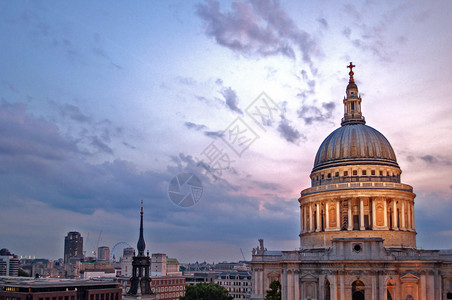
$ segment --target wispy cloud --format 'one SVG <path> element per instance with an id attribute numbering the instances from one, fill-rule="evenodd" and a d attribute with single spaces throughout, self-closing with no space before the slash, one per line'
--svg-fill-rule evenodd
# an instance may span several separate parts
<path id="1" fill-rule="evenodd" d="M 307 138 L 302 134 L 297 130 L 297 129 L 293 127 L 287 119 L 283 117 L 279 124 L 277 129 L 281 136 L 282 137 L 287 141 L 291 143 L 297 144 L 300 140 L 304 140 Z"/>
<path id="2" fill-rule="evenodd" d="M 325 102 L 327 103 L 322 103 L 320 109 L 318 106 L 303 104 L 297 112 L 298 113 L 298 117 L 304 120 L 305 124 L 310 125 L 316 122 L 322 122 L 329 121 L 331 118 L 334 110 L 336 106 L 336 102 Z"/>
<path id="3" fill-rule="evenodd" d="M 213 37 L 218 44 L 246 56 L 255 55 L 264 57 L 275 55 L 282 55 L 292 59 L 296 59 L 296 52 L 299 53 L 304 61 L 310 63 L 312 56 L 318 53 L 318 47 L 314 39 L 308 32 L 301 30 L 281 7 L 278 1 L 272 1 L 268 0 L 260 1 L 243 1 L 239 0 L 232 2 L 230 12 L 221 12 L 219 2 L 211 0 L 205 2 L 207 3 L 197 5 L 196 10 L 197 15 L 203 19 L 205 23 L 205 31 L 208 36 Z"/>
<path id="4" fill-rule="evenodd" d="M 225 99 L 225 102 L 227 106 L 230 110 L 240 114 L 243 114 L 242 110 L 239 108 L 238 107 L 238 103 L 239 101 L 236 93 L 231 87 L 227 87 L 222 90 L 221 93 Z"/>

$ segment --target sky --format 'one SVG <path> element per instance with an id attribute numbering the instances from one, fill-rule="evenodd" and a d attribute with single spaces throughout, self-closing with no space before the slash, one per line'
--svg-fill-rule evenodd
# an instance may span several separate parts
<path id="1" fill-rule="evenodd" d="M 368 124 L 385 135 L 393 147 L 402 171 L 402 182 L 414 186 L 417 247 L 424 249 L 452 249 L 452 136 L 452 68 L 451 1 L 283 1 L 258 0 L 212 1 L 0 1 L 0 246 L 18 255 L 51 258 L 63 258 L 64 236 L 70 231 L 79 231 L 84 238 L 84 249 L 89 256 L 99 246 L 113 246 L 121 241 L 135 246 L 138 239 L 140 203 L 143 199 L 145 242 L 150 253 L 164 253 L 183 262 L 206 261 L 234 261 L 251 258 L 251 251 L 262 237 L 268 250 L 292 250 L 298 248 L 300 224 L 298 200 L 300 191 L 310 186 L 309 176 L 317 149 L 325 137 L 340 125 L 350 62 L 355 64 L 355 79 L 362 97 L 362 111 Z M 178 179 L 188 178 L 184 173 L 199 179 L 194 205 L 177 205 L 173 202 Z M 193 190 L 183 184 L 180 192 L 183 196 Z M 115 257 L 121 256 L 121 246 L 115 250 Z"/>

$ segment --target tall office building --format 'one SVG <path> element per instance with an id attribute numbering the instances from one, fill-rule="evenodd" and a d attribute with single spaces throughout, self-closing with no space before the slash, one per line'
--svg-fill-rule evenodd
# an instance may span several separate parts
<path id="1" fill-rule="evenodd" d="M 110 260 L 110 248 L 106 246 L 100 246 L 102 247 L 98 247 L 98 251 L 97 260 L 100 261 L 105 261 L 109 262 Z"/>
<path id="2" fill-rule="evenodd" d="M 0 276 L 18 276 L 19 264 L 19 260 L 16 255 L 10 253 L 8 249 L 4 248 L 0 250 Z"/>
<path id="3" fill-rule="evenodd" d="M 64 253 L 64 263 L 67 264 L 70 260 L 72 258 L 82 258 L 84 257 L 83 252 L 83 239 L 80 233 L 78 232 L 69 232 L 65 238 Z"/>

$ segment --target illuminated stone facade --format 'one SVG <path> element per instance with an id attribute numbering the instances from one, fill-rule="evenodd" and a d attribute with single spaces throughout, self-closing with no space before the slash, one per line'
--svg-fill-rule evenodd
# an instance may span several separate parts
<path id="1" fill-rule="evenodd" d="M 367 125 L 361 111 L 361 99 L 353 75 L 353 66 L 350 62 L 350 77 L 344 100 L 344 117 L 339 128 L 332 132 L 321 145 L 315 158 L 314 167 L 310 176 L 312 187 L 303 190 L 298 201 L 300 205 L 300 249 L 293 251 L 268 251 L 260 240 L 260 245 L 253 250 L 252 264 L 253 282 L 252 299 L 263 299 L 272 280 L 280 280 L 282 288 L 282 299 L 287 300 L 299 299 L 354 300 L 368 299 L 389 300 L 397 299 L 418 300 L 452 299 L 452 252 L 436 250 L 416 250 L 416 236 L 414 214 L 414 194 L 411 186 L 401 183 L 401 170 L 398 165 L 395 154 L 388 140 L 378 131 Z"/>

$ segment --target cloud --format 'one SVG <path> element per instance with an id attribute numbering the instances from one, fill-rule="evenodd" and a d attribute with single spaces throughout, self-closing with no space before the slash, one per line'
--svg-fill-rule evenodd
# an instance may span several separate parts
<path id="1" fill-rule="evenodd" d="M 184 124 L 188 129 L 198 131 L 202 131 L 205 136 L 212 138 L 218 138 L 223 136 L 224 135 L 224 131 L 208 131 L 208 127 L 206 125 L 193 123 L 194 122 L 185 122 Z"/>
<path id="2" fill-rule="evenodd" d="M 98 137 L 97 136 L 93 136 L 91 140 L 91 145 L 98 149 L 99 151 L 104 152 L 109 154 L 113 154 L 113 150 L 105 143 Z"/>
<path id="3" fill-rule="evenodd" d="M 49 103 L 56 108 L 59 113 L 60 113 L 62 117 L 67 117 L 75 121 L 83 123 L 91 122 L 91 118 L 86 115 L 82 113 L 81 109 L 77 106 L 72 104 L 61 104 L 56 102 L 52 100 L 49 100 Z"/>
<path id="4" fill-rule="evenodd" d="M 254 0 L 248 1 L 239 0 L 232 2 L 230 12 L 220 12 L 220 4 L 216 1 L 210 0 L 203 4 L 197 5 L 196 10 L 197 15 L 204 20 L 206 35 L 214 38 L 219 45 L 246 56 L 259 56 L 264 57 L 278 55 L 282 55 L 295 60 L 297 50 L 305 62 L 311 63 L 311 56 L 317 53 L 317 45 L 311 35 L 305 31 L 298 28 L 295 23 L 280 6 L 279 2 L 267 0 L 261 1 Z"/>
<path id="5" fill-rule="evenodd" d="M 328 29 L 329 27 L 329 25 L 326 19 L 324 18 L 321 18 L 317 19 L 317 20 L 321 26 L 323 30 L 324 29 Z"/>
<path id="6" fill-rule="evenodd" d="M 365 6 L 358 9 L 353 4 L 345 4 L 343 8 L 345 13 L 348 15 L 353 25 L 353 30 L 346 26 L 341 33 L 350 41 L 353 46 L 374 56 L 380 60 L 386 62 L 391 62 L 398 53 L 397 47 L 405 42 L 405 38 L 399 36 L 398 38 L 392 39 L 390 35 L 393 33 L 392 27 L 398 20 L 402 16 L 404 11 L 409 7 L 405 2 L 379 14 L 380 16 L 376 20 L 375 24 L 370 24 L 368 19 L 363 19 L 363 15 L 360 11 L 370 11 L 376 9 L 373 3 L 369 2 L 363 5 Z M 388 41 L 393 41 L 389 43 Z"/>
<path id="7" fill-rule="evenodd" d="M 236 112 L 240 114 L 243 114 L 242 110 L 238 108 L 238 101 L 239 101 L 236 93 L 231 87 L 227 87 L 222 90 L 221 93 L 225 99 L 225 102 L 228 108 L 232 111 Z"/>
<path id="8" fill-rule="evenodd" d="M 188 129 L 192 129 L 198 131 L 202 130 L 207 129 L 207 126 L 206 126 L 202 124 L 198 124 L 191 122 L 185 122 L 184 124 Z"/>
<path id="9" fill-rule="evenodd" d="M 0 105 L 0 155 L 5 156 L 12 156 L 16 158 L 21 158 L 26 160 L 34 156 L 35 162 L 43 160 L 61 160 L 79 151 L 76 144 L 61 137 L 57 126 L 43 119 L 33 117 L 32 115 L 28 114 L 26 105 L 22 103 L 10 103 L 2 101 Z"/>
<path id="10" fill-rule="evenodd" d="M 305 124 L 310 125 L 316 122 L 324 122 L 329 120 L 332 116 L 334 110 L 336 106 L 335 102 L 325 102 L 327 103 L 322 103 L 321 108 L 317 107 L 318 106 L 303 104 L 297 112 L 298 113 L 298 117 L 304 120 Z"/>
<path id="11" fill-rule="evenodd" d="M 452 160 L 447 158 L 441 156 L 425 155 L 419 157 L 420 159 L 428 164 L 433 165 L 448 165 L 446 166 L 452 165 Z"/>
<path id="12" fill-rule="evenodd" d="M 204 133 L 207 137 L 216 138 L 220 138 L 224 136 L 224 131 L 205 131 Z"/>
<path id="13" fill-rule="evenodd" d="M 287 119 L 283 117 L 279 124 L 278 128 L 277 129 L 281 136 L 282 137 L 287 141 L 291 143 L 297 144 L 298 143 L 300 139 L 306 139 L 305 135 L 300 134 L 300 132 L 291 125 Z"/>

